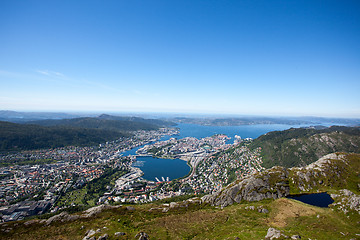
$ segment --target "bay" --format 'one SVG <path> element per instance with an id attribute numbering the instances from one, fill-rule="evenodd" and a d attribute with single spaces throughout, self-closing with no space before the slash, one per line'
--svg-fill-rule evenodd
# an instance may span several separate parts
<path id="1" fill-rule="evenodd" d="M 231 138 L 229 143 L 233 143 L 235 135 L 241 136 L 241 138 L 252 138 L 254 139 L 262 135 L 271 131 L 280 131 L 288 129 L 293 127 L 297 128 L 309 125 L 297 125 L 275 124 L 261 124 L 251 125 L 229 126 L 206 126 L 194 124 L 178 124 L 177 126 L 180 130 L 180 134 L 175 137 L 179 139 L 187 137 L 194 137 L 199 139 L 212 136 L 216 134 L 224 134 Z"/>
<path id="2" fill-rule="evenodd" d="M 237 126 L 205 126 L 194 124 L 186 124 L 182 123 L 177 125 L 180 131 L 179 135 L 171 136 L 164 136 L 160 141 L 168 140 L 172 137 L 179 139 L 187 137 L 194 137 L 198 139 L 212 136 L 216 134 L 224 134 L 231 138 L 226 143 L 233 143 L 236 135 L 241 136 L 241 138 L 252 138 L 254 139 L 262 135 L 271 131 L 279 131 L 288 129 L 292 127 L 302 127 L 299 125 L 271 124 L 245 125 Z M 133 166 L 139 167 L 144 173 L 143 178 L 147 180 L 155 181 L 155 176 L 161 181 L 161 177 L 169 177 L 170 180 L 183 177 L 189 173 L 190 168 L 185 161 L 178 159 L 159 159 L 149 156 L 145 157 L 137 157 L 137 160 Z M 136 155 L 136 151 L 143 146 L 137 147 L 122 153 L 123 156 Z"/>

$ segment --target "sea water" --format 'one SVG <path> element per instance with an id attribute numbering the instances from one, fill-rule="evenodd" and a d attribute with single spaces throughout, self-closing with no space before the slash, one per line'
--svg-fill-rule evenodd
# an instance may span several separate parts
<path id="1" fill-rule="evenodd" d="M 171 136 L 166 136 L 161 139 L 162 141 L 173 137 L 180 139 L 187 137 L 194 137 L 199 139 L 212 136 L 216 134 L 224 134 L 231 138 L 227 143 L 233 143 L 236 134 L 242 138 L 252 138 L 254 139 L 262 135 L 271 131 L 279 131 L 288 129 L 292 127 L 300 127 L 300 125 L 270 124 L 245 125 L 237 126 L 205 126 L 194 124 L 179 124 L 175 127 L 178 127 L 180 131 L 179 135 Z M 178 159 L 161 159 L 150 157 L 137 157 L 137 160 L 142 162 L 138 162 L 133 166 L 139 167 L 144 173 L 143 178 L 147 180 L 155 181 L 155 177 L 162 181 L 161 177 L 169 177 L 170 180 L 182 177 L 188 174 L 190 170 L 190 168 L 185 161 Z M 122 153 L 123 156 L 136 155 L 136 151 L 143 146 L 141 146 Z"/>

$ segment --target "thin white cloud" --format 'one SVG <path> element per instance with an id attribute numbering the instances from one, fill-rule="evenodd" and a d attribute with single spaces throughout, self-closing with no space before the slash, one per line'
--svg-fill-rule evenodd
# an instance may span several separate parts
<path id="1" fill-rule="evenodd" d="M 41 70 L 37 70 L 36 72 L 41 74 L 49 76 L 50 75 L 48 71 Z"/>
<path id="2" fill-rule="evenodd" d="M 41 74 L 44 75 L 54 77 L 65 77 L 65 75 L 59 72 L 52 71 L 46 70 L 36 70 L 36 72 Z"/>

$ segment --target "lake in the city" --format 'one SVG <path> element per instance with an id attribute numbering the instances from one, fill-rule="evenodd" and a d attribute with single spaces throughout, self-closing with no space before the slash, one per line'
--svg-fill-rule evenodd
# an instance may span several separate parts
<path id="1" fill-rule="evenodd" d="M 156 178 L 161 181 L 163 181 L 163 178 L 167 181 L 167 177 L 170 180 L 180 178 L 188 174 L 190 170 L 190 168 L 184 160 L 178 159 L 162 159 L 150 157 L 146 156 L 147 157 L 137 157 L 137 161 L 134 164 L 134 166 L 139 167 L 144 173 L 143 178 L 147 180 L 156 181 Z"/>
<path id="2" fill-rule="evenodd" d="M 233 143 L 235 135 L 241 136 L 243 138 L 251 138 L 255 139 L 261 135 L 271 131 L 279 131 L 288 129 L 292 127 L 302 127 L 299 125 L 269 124 L 248 125 L 234 126 L 205 126 L 194 124 L 178 124 L 177 126 L 180 130 L 180 134 L 175 136 L 165 136 L 160 140 L 166 140 L 172 137 L 179 139 L 187 137 L 203 138 L 212 136 L 216 134 L 224 134 L 231 138 L 227 143 Z M 178 159 L 159 159 L 151 157 L 138 157 L 134 166 L 139 167 L 144 172 L 143 179 L 154 181 L 156 176 L 161 181 L 161 177 L 169 177 L 170 180 L 182 177 L 188 174 L 190 170 L 190 168 L 185 161 Z M 135 155 L 137 150 L 143 146 L 141 146 L 122 153 L 124 156 Z"/>

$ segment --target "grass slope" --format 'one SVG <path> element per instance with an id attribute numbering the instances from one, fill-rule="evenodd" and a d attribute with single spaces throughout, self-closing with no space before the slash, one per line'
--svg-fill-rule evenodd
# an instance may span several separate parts
<path id="1" fill-rule="evenodd" d="M 26 225 L 22 222 L 1 224 L 0 239 L 83 239 L 87 231 L 91 229 L 96 230 L 100 228 L 100 232 L 95 235 L 97 237 L 107 233 L 110 239 L 133 239 L 138 232 L 145 232 L 153 239 L 236 239 L 263 239 L 269 227 L 274 227 L 281 230 L 286 236 L 299 235 L 304 239 L 343 239 L 345 234 L 346 239 L 359 239 L 356 234 L 360 232 L 358 228 L 359 214 L 351 214 L 345 215 L 341 212 L 327 208 L 318 208 L 288 199 L 279 199 L 274 201 L 265 201 L 253 203 L 237 204 L 221 209 L 212 207 L 208 205 L 191 203 L 186 207 L 174 208 L 165 213 L 160 210 L 148 211 L 152 208 L 161 206 L 157 204 L 151 204 L 136 206 L 134 210 L 128 210 L 124 207 L 105 211 L 92 218 L 65 222 L 56 222 L 48 226 L 37 223 Z M 257 212 L 258 206 L 270 210 L 267 214 Z M 124 236 L 116 237 L 114 232 L 125 232 Z M 255 210 L 246 209 L 250 206 L 254 206 Z M 9 229 L 8 233 L 4 232 Z"/>

